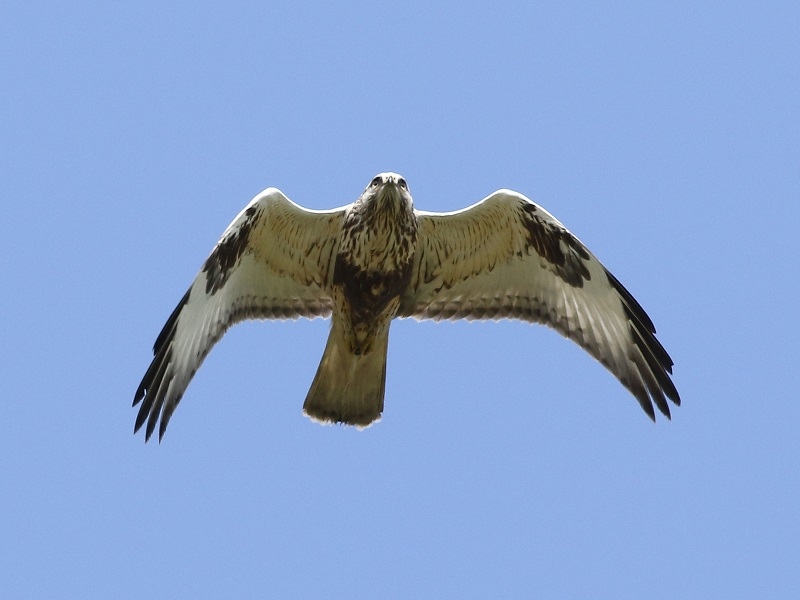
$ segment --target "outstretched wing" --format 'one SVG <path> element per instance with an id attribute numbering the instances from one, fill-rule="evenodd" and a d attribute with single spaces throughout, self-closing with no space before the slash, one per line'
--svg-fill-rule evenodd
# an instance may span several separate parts
<path id="1" fill-rule="evenodd" d="M 159 440 L 163 436 L 170 418 L 193 376 L 212 347 L 231 325 L 248 318 L 289 318 L 327 316 L 331 311 L 330 285 L 345 207 L 329 211 L 311 211 L 298 206 L 276 189 L 269 188 L 254 198 L 228 227 L 206 261 L 191 286 L 168 319 L 154 345 L 154 357 L 135 394 L 133 406 L 141 402 L 135 425 L 135 432 L 147 421 L 146 440 L 150 438 L 160 417 Z"/>
<path id="2" fill-rule="evenodd" d="M 402 299 L 399 316 L 421 319 L 488 319 L 513 318 L 545 324 L 577 343 L 611 371 L 636 398 L 647 414 L 654 419 L 653 401 L 664 415 L 670 416 L 667 398 L 680 405 L 679 394 L 670 378 L 673 362 L 656 338 L 653 323 L 636 300 L 581 242 L 550 214 L 521 194 L 508 190 L 500 190 L 469 208 L 453 213 L 418 212 L 420 231 L 418 249 L 410 284 Z"/>

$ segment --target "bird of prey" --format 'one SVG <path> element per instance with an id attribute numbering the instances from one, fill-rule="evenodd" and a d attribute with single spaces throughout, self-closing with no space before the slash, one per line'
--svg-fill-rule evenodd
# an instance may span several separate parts
<path id="1" fill-rule="evenodd" d="M 305 414 L 317 421 L 365 427 L 380 418 L 383 410 L 389 328 L 394 317 L 438 320 L 511 318 L 547 325 L 581 346 L 611 372 L 632 393 L 646 413 L 655 421 L 654 405 L 669 418 L 668 399 L 679 406 L 680 398 L 671 378 L 673 361 L 655 336 L 654 324 L 637 301 L 579 240 L 547 211 L 516 191 L 499 190 L 466 209 L 445 214 L 415 210 L 406 180 L 396 173 L 377 174 L 354 204 L 331 210 L 307 210 L 294 203 L 275 187 L 256 195 L 227 228 L 154 342 L 154 357 L 134 395 L 133 406 L 140 404 L 134 432 L 146 424 L 145 441 L 159 424 L 159 441 L 193 376 L 213 346 L 231 325 L 246 319 L 288 319 L 332 316 L 328 340 L 303 407 Z"/>

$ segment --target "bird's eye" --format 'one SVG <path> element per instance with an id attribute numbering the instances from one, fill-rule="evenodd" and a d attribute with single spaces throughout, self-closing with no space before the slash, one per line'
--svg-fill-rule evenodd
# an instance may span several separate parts
<path id="1" fill-rule="evenodd" d="M 371 187 L 375 187 L 379 185 L 382 181 L 381 177 L 380 176 L 377 176 L 371 181 L 370 186 Z"/>
<path id="2" fill-rule="evenodd" d="M 408 190 L 408 187 L 406 182 L 403 178 L 399 178 L 398 183 L 401 188 L 405 190 Z"/>

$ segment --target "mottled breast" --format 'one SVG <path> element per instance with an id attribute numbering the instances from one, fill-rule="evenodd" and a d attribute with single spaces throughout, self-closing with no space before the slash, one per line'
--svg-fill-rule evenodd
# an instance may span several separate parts
<path id="1" fill-rule="evenodd" d="M 408 284 L 416 250 L 418 235 L 417 220 L 412 208 L 400 202 L 385 201 L 356 204 L 345 219 L 334 274 L 334 285 L 342 287 L 351 309 L 353 319 L 359 320 L 372 318 L 383 311 L 391 299 L 398 297 Z"/>

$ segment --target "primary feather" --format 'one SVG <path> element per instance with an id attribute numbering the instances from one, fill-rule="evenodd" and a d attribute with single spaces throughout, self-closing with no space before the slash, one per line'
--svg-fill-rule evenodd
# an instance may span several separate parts
<path id="1" fill-rule="evenodd" d="M 253 199 L 226 230 L 155 341 L 153 360 L 136 392 L 133 404 L 141 403 L 134 430 L 144 427 L 147 440 L 158 426 L 160 439 L 191 379 L 212 347 L 230 326 L 244 319 L 333 317 L 326 349 L 303 408 L 315 420 L 366 426 L 379 418 L 383 410 L 388 334 L 391 320 L 397 317 L 440 320 L 513 318 L 547 325 L 580 345 L 612 372 L 635 397 L 650 418 L 655 418 L 654 405 L 669 418 L 669 400 L 678 405 L 681 399 L 671 379 L 673 361 L 656 338 L 653 323 L 635 299 L 574 235 L 549 213 L 519 193 L 502 189 L 469 208 L 448 214 L 416 211 L 405 180 L 395 173 L 378 174 L 354 204 L 328 211 L 311 211 L 298 206 L 273 187 Z"/>

